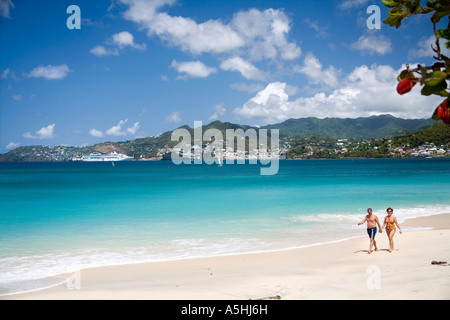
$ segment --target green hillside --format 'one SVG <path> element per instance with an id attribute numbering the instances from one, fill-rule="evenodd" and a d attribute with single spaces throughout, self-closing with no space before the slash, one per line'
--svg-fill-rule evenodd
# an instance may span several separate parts
<path id="1" fill-rule="evenodd" d="M 270 136 L 270 129 L 280 129 L 280 143 L 313 137 L 323 139 L 336 139 L 369 140 L 387 138 L 401 133 L 398 143 L 409 143 L 414 146 L 429 142 L 433 142 L 437 144 L 445 144 L 449 142 L 449 128 L 441 123 L 433 126 L 436 122 L 430 119 L 406 120 L 387 115 L 366 118 L 348 119 L 329 118 L 323 119 L 312 118 L 290 119 L 281 123 L 261 127 L 261 129 L 267 129 Z M 161 149 L 174 147 L 178 142 L 171 140 L 172 130 L 155 137 L 149 137 L 120 142 L 107 142 L 85 147 L 56 146 L 52 147 L 42 146 L 23 146 L 0 155 L 0 161 L 16 162 L 21 161 L 69 161 L 74 157 L 78 157 L 96 151 L 102 153 L 109 153 L 114 151 L 127 154 L 136 158 L 156 156 Z M 245 125 L 234 124 L 228 122 L 214 121 L 202 127 L 203 132 L 211 128 L 220 130 L 224 139 L 226 138 L 226 130 L 231 129 L 235 130 L 240 129 L 244 130 L 253 129 L 258 130 L 258 128 Z M 186 125 L 181 127 L 188 130 L 191 134 L 193 144 L 194 129 Z M 334 144 L 330 140 L 329 144 Z"/>
<path id="2" fill-rule="evenodd" d="M 313 136 L 325 138 L 342 139 L 372 139 L 383 138 L 400 131 L 407 131 L 420 129 L 429 127 L 437 122 L 431 119 L 413 119 L 411 120 L 396 118 L 390 115 L 381 115 L 364 118 L 351 119 L 331 118 L 320 119 L 316 118 L 310 118 L 290 119 L 278 124 L 269 125 L 262 128 L 273 129 L 280 129 L 280 138 L 289 138 Z"/>

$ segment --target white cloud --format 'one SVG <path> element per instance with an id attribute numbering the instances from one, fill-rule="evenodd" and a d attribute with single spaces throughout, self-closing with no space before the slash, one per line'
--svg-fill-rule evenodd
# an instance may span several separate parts
<path id="1" fill-rule="evenodd" d="M 65 64 L 57 66 L 47 65 L 49 66 L 42 66 L 42 65 L 35 68 L 28 74 L 28 77 L 33 78 L 44 78 L 48 80 L 56 80 L 66 78 L 70 70 L 68 66 Z"/>
<path id="2" fill-rule="evenodd" d="M 27 132 L 23 134 L 23 137 L 33 139 L 51 139 L 55 137 L 54 132 L 55 124 L 51 124 L 46 127 L 44 127 L 35 132 L 35 135 L 31 134 L 32 133 Z"/>
<path id="3" fill-rule="evenodd" d="M 249 80 L 265 80 L 267 77 L 267 75 L 252 64 L 250 62 L 246 61 L 240 57 L 232 57 L 222 62 L 220 66 L 221 69 L 227 71 L 235 71 L 240 72 L 243 77 Z"/>
<path id="4" fill-rule="evenodd" d="M 105 134 L 109 136 L 114 136 L 116 137 L 130 135 L 135 135 L 140 127 L 139 122 L 135 122 L 131 127 L 126 128 L 124 127 L 125 125 L 128 121 L 128 119 L 123 119 L 125 120 L 120 120 L 118 124 L 110 128 L 104 133 L 101 131 L 94 128 L 89 131 L 90 135 L 97 138 L 101 138 L 105 137 Z"/>
<path id="5" fill-rule="evenodd" d="M 103 132 L 101 132 L 101 131 L 94 128 L 90 130 L 89 133 L 91 136 L 99 138 L 103 138 L 104 136 Z"/>
<path id="6" fill-rule="evenodd" d="M 135 135 L 137 131 L 140 127 L 139 122 L 135 122 L 132 127 L 127 128 L 127 133 L 132 134 L 130 135 Z"/>
<path id="7" fill-rule="evenodd" d="M 287 41 L 287 36 L 291 29 L 290 20 L 286 14 L 281 10 L 269 9 L 262 11 L 255 9 L 251 9 L 247 11 L 241 11 L 234 15 L 230 24 L 233 28 L 244 41 L 249 58 L 254 61 L 258 61 L 264 59 L 273 59 L 280 57 L 284 60 L 292 60 L 298 58 L 301 54 L 301 49 L 293 42 Z"/>
<path id="8" fill-rule="evenodd" d="M 122 128 L 124 124 L 129 120 L 127 119 L 123 120 L 120 120 L 118 124 L 117 125 L 112 127 L 106 131 L 106 134 L 112 136 L 124 136 L 126 135 L 126 131 L 122 131 Z"/>
<path id="9" fill-rule="evenodd" d="M 219 117 L 224 115 L 226 111 L 226 108 L 225 108 L 223 103 L 216 105 L 214 108 L 215 111 L 214 114 L 209 117 L 209 120 L 217 120 Z"/>
<path id="10" fill-rule="evenodd" d="M 126 31 L 122 31 L 111 36 L 112 37 L 108 40 L 109 46 L 107 47 L 100 45 L 96 46 L 89 51 L 90 53 L 95 55 L 98 57 L 102 57 L 112 55 L 118 56 L 121 50 L 127 47 L 131 47 L 140 50 L 146 50 L 146 44 L 137 44 L 134 40 L 134 36 L 130 32 Z"/>
<path id="11" fill-rule="evenodd" d="M 382 66 L 373 65 L 369 66 L 360 66 L 347 76 L 340 86 L 328 94 L 321 92 L 309 97 L 301 97 L 294 100 L 289 99 L 286 83 L 277 82 L 271 83 L 264 89 L 259 92 L 241 107 L 234 110 L 235 115 L 246 118 L 257 118 L 266 123 L 280 122 L 290 118 L 313 117 L 323 118 L 327 117 L 352 118 L 384 114 L 390 114 L 397 117 L 408 118 L 429 118 L 437 105 L 441 102 L 442 98 L 433 96 L 429 97 L 421 95 L 419 86 L 416 86 L 409 94 L 401 96 L 396 91 L 397 82 L 396 78 L 401 69 L 395 71 L 391 66 L 380 65 Z"/>
<path id="12" fill-rule="evenodd" d="M 178 62 L 175 60 L 172 61 L 171 67 L 175 69 L 180 73 L 184 73 L 185 74 L 184 78 L 188 76 L 198 78 L 205 78 L 209 76 L 210 74 L 218 72 L 216 68 L 211 68 L 199 61 L 183 62 Z"/>
<path id="13" fill-rule="evenodd" d="M 408 55 L 409 59 L 427 57 L 427 58 L 438 55 L 432 50 L 432 46 L 436 48 L 436 39 L 434 35 L 431 36 L 427 38 L 423 38 L 419 41 L 417 45 L 417 49 L 413 49 L 409 50 Z M 447 56 L 450 54 L 450 50 L 446 48 L 444 44 L 440 42 L 441 53 Z"/>
<path id="14" fill-rule="evenodd" d="M 111 55 L 116 55 L 116 57 L 119 53 L 120 52 L 116 49 L 108 49 L 101 45 L 95 47 L 90 50 L 90 53 L 96 55 L 97 57 L 101 57 Z"/>
<path id="15" fill-rule="evenodd" d="M 308 80 L 313 84 L 318 84 L 322 83 L 331 88 L 337 87 L 339 83 L 339 77 L 340 71 L 331 66 L 328 69 L 324 70 L 322 65 L 318 59 L 311 53 L 308 53 L 305 58 L 303 66 L 297 68 L 296 71 L 305 75 Z"/>
<path id="16" fill-rule="evenodd" d="M 379 55 L 383 55 L 388 53 L 392 51 L 392 44 L 390 40 L 382 34 L 377 36 L 373 35 L 362 35 L 356 42 L 351 44 L 350 48 L 354 50 L 358 50 L 362 52 L 366 52 L 370 55 L 378 54 Z"/>
<path id="17" fill-rule="evenodd" d="M 113 43 L 122 48 L 129 46 L 138 49 L 143 50 L 141 49 L 146 49 L 146 47 L 145 43 L 143 44 L 138 44 L 134 42 L 134 37 L 130 32 L 126 31 L 123 31 L 113 35 L 112 38 Z"/>
<path id="18" fill-rule="evenodd" d="M 11 142 L 4 148 L 9 149 L 13 149 L 17 148 L 20 144 L 20 143 Z"/>
<path id="19" fill-rule="evenodd" d="M 195 55 L 206 53 L 221 54 L 225 53 L 238 54 L 245 53 L 250 60 L 273 59 L 278 57 L 285 60 L 291 60 L 300 56 L 301 50 L 296 44 L 287 40 L 287 36 L 291 28 L 288 16 L 281 10 L 268 9 L 263 11 L 253 9 L 236 13 L 228 25 L 220 20 L 209 20 L 199 23 L 190 18 L 179 16 L 172 16 L 160 10 L 167 5 L 172 5 L 177 1 L 171 0 L 146 1 L 142 0 L 120 0 L 129 7 L 124 14 L 125 18 L 138 24 L 147 31 L 149 37 L 156 35 L 171 45 L 179 47 L 184 51 L 188 51 Z"/>
<path id="20" fill-rule="evenodd" d="M 176 111 L 168 115 L 165 120 L 168 123 L 178 123 L 182 121 L 180 113 Z"/>
<path id="21" fill-rule="evenodd" d="M 13 4 L 12 0 L 0 0 L 0 16 L 5 18 L 9 18 L 10 16 L 10 14 L 9 13 L 11 8 L 15 8 L 14 4 Z"/>
<path id="22" fill-rule="evenodd" d="M 143 26 L 148 32 L 148 36 L 156 35 L 173 45 L 178 46 L 184 51 L 188 51 L 194 54 L 209 53 L 221 53 L 236 49 L 244 45 L 244 43 L 237 33 L 228 26 L 224 25 L 219 21 L 211 20 L 198 24 L 193 20 L 189 18 L 177 17 L 173 17 L 165 13 L 157 13 L 154 18 Z"/>
<path id="23" fill-rule="evenodd" d="M 289 98 L 288 94 L 285 91 L 286 83 L 274 82 L 267 85 L 266 88 L 258 92 L 255 97 L 252 98 L 241 108 L 234 109 L 234 113 L 245 118 L 259 118 L 268 123 L 283 121 L 287 119 L 286 117 L 287 113 L 290 113 Z"/>

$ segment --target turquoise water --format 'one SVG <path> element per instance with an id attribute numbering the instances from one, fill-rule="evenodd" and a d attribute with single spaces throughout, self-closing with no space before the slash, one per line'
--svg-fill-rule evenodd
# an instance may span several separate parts
<path id="1" fill-rule="evenodd" d="M 450 212 L 450 159 L 383 159 L 374 160 L 282 160 L 277 176 L 261 176 L 259 165 L 185 165 L 177 166 L 170 162 L 116 162 L 114 166 L 109 163 L 0 163 L 0 294 L 29 290 L 62 280 L 55 275 L 74 272 L 87 267 L 166 260 L 291 248 L 338 240 L 366 234 L 364 228 L 356 225 L 363 217 L 367 208 L 371 206 L 379 217 L 384 217 L 386 208 L 390 206 L 401 223 L 405 218 Z"/>

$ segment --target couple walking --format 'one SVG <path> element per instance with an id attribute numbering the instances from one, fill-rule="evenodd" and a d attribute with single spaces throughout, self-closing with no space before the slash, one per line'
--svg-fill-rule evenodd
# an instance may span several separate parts
<path id="1" fill-rule="evenodd" d="M 402 232 L 396 218 L 393 215 L 393 209 L 388 207 L 387 211 L 387 215 L 384 220 L 383 226 L 381 227 L 377 216 L 372 213 L 372 208 L 367 209 L 368 215 L 365 216 L 364 220 L 359 223 L 358 222 L 358 226 L 365 223 L 367 220 L 367 230 L 370 240 L 370 244 L 368 254 L 370 254 L 374 245 L 376 251 L 378 250 L 375 239 L 375 236 L 377 232 L 377 224 L 380 229 L 380 234 L 386 225 L 386 232 L 389 239 L 390 248 L 388 252 L 392 252 L 394 249 L 394 245 L 393 238 L 395 234 L 396 230 L 396 225 L 398 228 L 401 234 Z"/>

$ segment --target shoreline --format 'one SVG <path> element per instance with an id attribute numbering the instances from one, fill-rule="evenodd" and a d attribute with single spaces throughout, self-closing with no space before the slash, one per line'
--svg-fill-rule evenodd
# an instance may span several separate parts
<path id="1" fill-rule="evenodd" d="M 244 300 L 278 296 L 285 300 L 310 299 L 400 299 L 450 299 L 450 275 L 446 265 L 431 265 L 432 261 L 450 261 L 450 213 L 405 220 L 401 225 L 402 229 L 409 228 L 434 228 L 429 230 L 409 231 L 394 236 L 396 250 L 392 253 L 387 252 L 388 242 L 385 232 L 376 234 L 379 251 L 367 254 L 368 238 L 364 236 L 305 247 L 264 252 L 236 254 L 208 257 L 101 267 L 80 270 L 75 289 L 70 289 L 64 284 L 37 291 L 0 297 L 5 300 L 49 299 L 47 300 L 106 299 L 195 300 Z M 379 271 L 379 288 L 370 288 L 370 267 Z"/>

